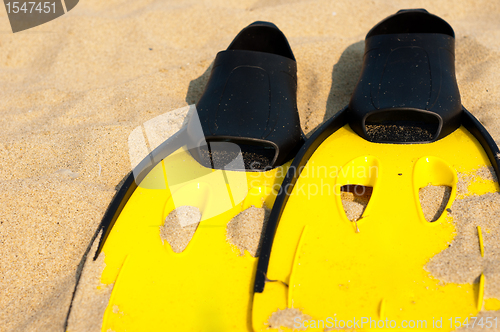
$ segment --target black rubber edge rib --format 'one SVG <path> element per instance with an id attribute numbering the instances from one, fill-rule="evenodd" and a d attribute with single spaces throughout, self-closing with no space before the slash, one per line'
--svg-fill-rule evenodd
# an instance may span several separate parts
<path id="1" fill-rule="evenodd" d="M 67 329 L 73 303 L 84 266 L 93 245 L 100 233 L 103 232 L 99 241 L 99 246 L 92 260 L 96 260 L 108 235 L 120 214 L 140 182 L 159 162 L 178 149 L 185 143 L 186 130 L 184 128 L 175 134 L 149 154 L 137 167 L 124 178 L 122 185 L 111 201 L 99 225 L 91 239 L 77 267 L 75 278 L 75 285 L 64 324 L 64 332 Z"/>
<path id="2" fill-rule="evenodd" d="M 300 175 L 307 162 L 319 146 L 332 134 L 347 124 L 347 106 L 336 114 L 315 131 L 298 152 L 289 169 L 283 181 L 267 223 L 265 231 L 261 240 L 261 249 L 258 261 L 254 287 L 254 292 L 261 293 L 264 289 L 271 251 L 274 238 L 278 224 L 287 202 Z"/>
<path id="3" fill-rule="evenodd" d="M 497 177 L 497 181 L 500 185 L 500 151 L 498 146 L 494 140 L 489 133 L 481 123 L 464 107 L 462 115 L 462 125 L 476 138 L 483 148 L 487 155 L 494 170 Z"/>
<path id="4" fill-rule="evenodd" d="M 134 170 L 127 175 L 120 189 L 113 198 L 104 215 L 96 234 L 103 231 L 99 244 L 99 246 L 93 259 L 95 260 L 101 251 L 104 243 L 110 231 L 114 225 L 117 219 L 138 185 L 154 167 L 164 159 L 184 145 L 186 141 L 186 129 L 183 128 L 160 145 L 154 150 L 144 159 L 139 164 Z"/>

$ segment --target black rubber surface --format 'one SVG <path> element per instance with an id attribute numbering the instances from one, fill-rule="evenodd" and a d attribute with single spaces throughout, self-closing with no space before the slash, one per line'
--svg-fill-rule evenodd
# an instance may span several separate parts
<path id="1" fill-rule="evenodd" d="M 260 161 L 260 169 L 276 167 L 292 159 L 303 142 L 303 138 L 296 103 L 297 79 L 295 58 L 284 35 L 274 24 L 266 22 L 256 22 L 241 31 L 226 51 L 218 53 L 213 65 L 213 69 L 203 95 L 196 106 L 205 140 L 209 143 L 223 139 L 241 146 L 243 152 L 251 146 L 253 156 Z M 224 168 L 227 164 L 222 163 L 220 158 L 215 162 L 206 159 L 207 156 L 222 155 L 226 152 L 224 146 L 219 144 L 220 150 L 216 152 L 217 146 L 210 147 L 211 153 L 192 151 L 193 156 L 203 165 L 211 165 L 215 168 Z M 188 133 L 196 131 L 197 123 L 188 123 Z M 247 154 L 245 164 L 246 169 L 252 169 Z M 193 141 L 198 136 L 193 135 Z"/>
<path id="2" fill-rule="evenodd" d="M 453 28 L 442 19 L 420 8 L 419 10 L 402 10 L 377 24 L 367 35 L 365 42 L 365 51 L 362 72 L 349 104 L 350 126 L 360 136 L 370 141 L 384 143 L 422 143 L 435 141 L 450 134 L 460 126 L 462 109 L 460 96 L 455 75 L 455 42 Z M 402 126 L 401 121 L 407 122 Z M 409 129 L 411 134 L 405 133 Z"/>

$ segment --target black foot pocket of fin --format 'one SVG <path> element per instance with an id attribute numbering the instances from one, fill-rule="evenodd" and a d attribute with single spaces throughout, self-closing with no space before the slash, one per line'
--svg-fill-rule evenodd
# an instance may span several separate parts
<path id="1" fill-rule="evenodd" d="M 361 76 L 350 101 L 349 107 L 351 128 L 360 136 L 370 141 L 382 143 L 422 143 L 435 141 L 450 134 L 460 126 L 462 110 L 461 101 L 455 75 L 454 56 L 455 39 L 453 30 L 447 22 L 423 9 L 402 10 L 379 23 L 367 34 L 365 44 L 365 56 Z"/>
<path id="2" fill-rule="evenodd" d="M 193 156 L 203 165 L 214 168 L 239 168 L 230 163 L 241 149 L 245 170 L 264 170 L 279 166 L 293 158 L 303 142 L 303 136 L 300 126 L 296 103 L 296 92 L 297 82 L 295 58 L 284 35 L 274 24 L 266 22 L 255 22 L 241 31 L 226 50 L 219 53 L 214 62 L 212 72 L 202 97 L 196 106 L 204 138 L 208 144 L 204 145 L 196 141 L 194 142 L 195 149 L 190 150 Z M 188 132 L 195 132 L 196 124 L 191 122 L 188 126 Z M 197 136 L 192 134 L 195 141 Z"/>

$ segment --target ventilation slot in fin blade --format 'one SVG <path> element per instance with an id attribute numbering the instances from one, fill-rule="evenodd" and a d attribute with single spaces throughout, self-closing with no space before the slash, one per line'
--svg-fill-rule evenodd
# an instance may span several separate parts
<path id="1" fill-rule="evenodd" d="M 160 227 L 160 236 L 162 240 L 168 242 L 175 253 L 180 253 L 184 251 L 192 239 L 201 219 L 201 213 L 198 208 L 191 206 L 180 206 L 169 213 L 165 220 L 164 225 Z"/>
<path id="2" fill-rule="evenodd" d="M 251 207 L 241 212 L 228 223 L 226 228 L 227 232 L 226 236 L 229 243 L 237 246 L 240 251 L 240 255 L 243 256 L 246 249 L 252 257 L 258 257 L 260 253 L 261 237 L 265 230 L 270 214 L 270 210 L 264 208 L 258 208 L 252 205 Z"/>
<path id="3" fill-rule="evenodd" d="M 448 186 L 437 186 L 429 185 L 419 189 L 419 197 L 421 206 L 425 219 L 430 222 L 433 222 L 439 219 L 443 212 L 450 198 L 452 188 Z"/>
<path id="4" fill-rule="evenodd" d="M 341 187 L 341 199 L 343 207 L 347 217 L 351 221 L 356 221 L 361 218 L 362 215 L 367 206 L 372 194 L 373 187 L 364 186 L 360 185 L 345 185 Z"/>

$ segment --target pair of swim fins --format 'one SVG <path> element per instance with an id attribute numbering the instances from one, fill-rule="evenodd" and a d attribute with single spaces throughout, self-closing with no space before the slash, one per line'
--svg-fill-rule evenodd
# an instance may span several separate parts
<path id="1" fill-rule="evenodd" d="M 482 307 L 485 277 L 479 274 L 480 285 L 442 282 L 424 268 L 431 258 L 446 250 L 456 234 L 451 207 L 457 199 L 499 191 L 497 180 L 474 177 L 480 170 L 490 167 L 499 175 L 499 149 L 481 124 L 461 105 L 454 67 L 454 32 L 447 22 L 423 10 L 403 10 L 379 23 L 367 35 L 362 73 L 348 106 L 322 125 L 304 144 L 296 104 L 296 62 L 285 36 L 272 24 L 259 21 L 242 30 L 225 52 L 218 53 L 206 88 L 198 104 L 189 108 L 184 127 L 149 154 L 126 179 L 107 210 L 99 230 L 102 234 L 95 258 L 104 257 L 105 267 L 100 278 L 103 284 L 114 284 L 103 318 L 102 331 L 174 330 L 179 331 L 226 331 L 306 328 L 348 328 L 366 330 L 382 326 L 345 326 L 346 321 L 363 318 L 400 324 L 406 319 L 427 320 L 429 330 L 437 316 L 446 319 L 443 328 L 451 331 L 447 318 L 475 316 Z M 361 213 L 352 217 L 342 198 L 347 195 L 369 202 Z M 429 214 L 420 198 L 422 188 L 436 187 L 433 198 L 439 208 Z M 463 177 L 472 179 L 463 193 L 458 190 Z M 335 318 L 339 325 L 324 326 Z"/>

